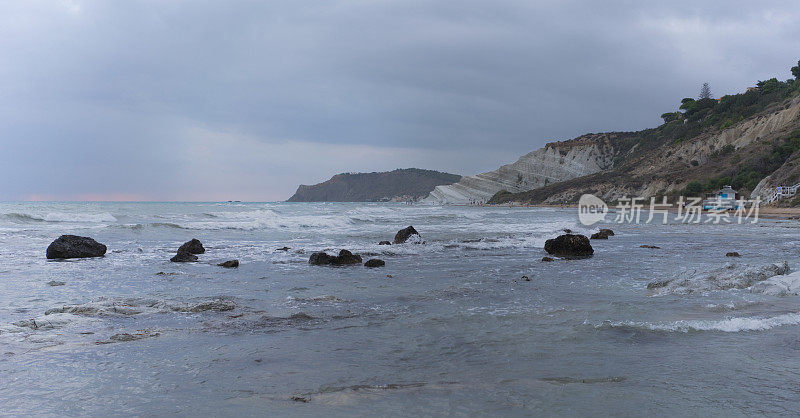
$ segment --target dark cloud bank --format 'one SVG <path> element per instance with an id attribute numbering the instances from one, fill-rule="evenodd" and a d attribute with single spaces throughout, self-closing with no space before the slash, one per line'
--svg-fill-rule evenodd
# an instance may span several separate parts
<path id="1" fill-rule="evenodd" d="M 492 169 L 552 140 L 566 139 L 588 132 L 639 129 L 659 124 L 659 114 L 674 109 L 682 97 L 696 95 L 701 83 L 708 80 L 717 95 L 740 91 L 759 79 L 790 77 L 789 69 L 800 57 L 800 5 L 795 2 L 693 2 L 585 1 L 543 2 L 521 1 L 325 1 L 215 2 L 179 1 L 105 2 L 75 1 L 4 2 L 0 7 L 0 164 L 0 199 L 276 200 L 288 197 L 299 183 L 318 182 L 337 172 L 417 167 L 469 174 Z"/>

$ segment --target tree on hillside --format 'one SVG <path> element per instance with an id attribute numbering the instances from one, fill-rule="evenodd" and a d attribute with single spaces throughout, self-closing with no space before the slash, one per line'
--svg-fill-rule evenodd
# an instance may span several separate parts
<path id="1" fill-rule="evenodd" d="M 679 120 L 682 118 L 683 114 L 680 112 L 668 112 L 670 113 L 665 113 L 661 115 L 661 117 L 664 121 L 664 123 L 669 123 L 673 121 Z"/>
<path id="2" fill-rule="evenodd" d="M 685 98 L 681 100 L 681 106 L 678 108 L 682 110 L 687 110 L 694 106 L 694 105 L 696 101 L 692 98 Z"/>
<path id="3" fill-rule="evenodd" d="M 796 79 L 800 80 L 800 59 L 797 66 L 791 68 L 791 71 L 793 75 L 794 75 Z"/>
<path id="4" fill-rule="evenodd" d="M 712 94 L 708 83 L 706 82 L 702 85 L 699 97 L 699 99 L 710 99 L 712 98 Z"/>

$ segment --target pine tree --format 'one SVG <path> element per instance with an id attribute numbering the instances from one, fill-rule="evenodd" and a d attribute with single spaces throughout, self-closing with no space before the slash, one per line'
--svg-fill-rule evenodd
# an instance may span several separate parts
<path id="1" fill-rule="evenodd" d="M 699 99 L 710 99 L 712 98 L 712 94 L 708 83 L 706 82 L 702 85 L 699 97 Z"/>

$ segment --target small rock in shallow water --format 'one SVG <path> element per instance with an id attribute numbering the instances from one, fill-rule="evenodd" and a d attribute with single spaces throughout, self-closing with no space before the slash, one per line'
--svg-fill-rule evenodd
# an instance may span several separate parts
<path id="1" fill-rule="evenodd" d="M 51 281 L 47 283 L 50 286 L 62 286 L 66 284 L 65 282 L 57 281 Z"/>
<path id="2" fill-rule="evenodd" d="M 656 289 L 664 287 L 668 285 L 672 280 L 673 279 L 666 279 L 664 280 L 660 280 L 647 283 L 647 289 Z"/>
<path id="3" fill-rule="evenodd" d="M 541 261 L 544 262 L 550 262 L 554 261 L 554 259 L 550 257 L 543 257 Z"/>
<path id="4" fill-rule="evenodd" d="M 152 337 L 156 337 L 161 334 L 157 332 L 151 332 L 147 330 L 143 330 L 133 334 L 127 333 L 120 333 L 112 335 L 107 341 L 97 341 L 96 344 L 109 344 L 119 342 L 127 342 L 139 340 Z"/>
<path id="5" fill-rule="evenodd" d="M 641 245 L 640 248 L 656 249 L 660 249 L 660 247 L 653 245 Z"/>
<path id="6" fill-rule="evenodd" d="M 123 342 L 128 341 L 132 341 L 142 338 L 126 333 L 120 333 L 122 334 L 117 334 L 113 335 L 109 338 L 110 340 Z"/>
<path id="7" fill-rule="evenodd" d="M 309 402 L 309 399 L 305 397 L 297 396 L 292 396 L 291 399 L 292 400 L 296 402 L 307 403 Z"/>
<path id="8" fill-rule="evenodd" d="M 391 242 L 389 241 L 382 241 L 377 245 L 391 245 Z"/>
<path id="9" fill-rule="evenodd" d="M 419 238 L 420 237 L 419 233 L 415 230 L 413 226 L 409 226 L 399 231 L 398 231 L 394 238 L 394 244 L 398 244 L 405 243 L 410 238 L 415 235 Z"/>
<path id="10" fill-rule="evenodd" d="M 47 248 L 46 253 L 47 259 L 65 259 L 76 258 L 99 257 L 104 256 L 107 250 L 106 246 L 89 237 L 83 237 L 72 235 L 62 235 L 51 243 Z"/>
<path id="11" fill-rule="evenodd" d="M 590 378 L 581 378 L 563 377 L 541 378 L 540 380 L 553 384 L 573 384 L 577 383 L 582 384 L 590 384 L 613 383 L 619 383 L 624 382 L 627 378 L 623 376 L 611 376 L 613 377 Z"/>
<path id="12" fill-rule="evenodd" d="M 521 278 L 522 280 L 527 281 L 531 281 L 531 280 L 528 276 L 524 275 Z"/>
<path id="13" fill-rule="evenodd" d="M 205 253 L 205 249 L 200 241 L 196 239 L 193 239 L 180 246 L 177 252 L 179 253 L 200 254 Z"/>
<path id="14" fill-rule="evenodd" d="M 228 268 L 238 268 L 239 264 L 239 261 L 237 260 L 230 260 L 222 263 L 220 263 L 217 265 L 223 267 Z"/>
<path id="15" fill-rule="evenodd" d="M 188 309 L 189 312 L 197 313 L 201 312 L 210 311 L 220 312 L 233 310 L 236 306 L 232 301 L 222 300 L 212 300 L 214 301 L 203 302 L 193 306 Z"/>
<path id="16" fill-rule="evenodd" d="M 381 267 L 385 266 L 385 262 L 383 260 L 377 259 L 371 259 L 364 263 L 364 267 L 368 267 L 372 268 L 377 267 Z"/>
<path id="17" fill-rule="evenodd" d="M 307 321 L 312 320 L 315 318 L 303 312 L 300 312 L 290 315 L 289 319 L 295 321 Z"/>
<path id="18" fill-rule="evenodd" d="M 600 229 L 599 232 L 595 233 L 591 235 L 591 239 L 608 239 L 609 236 L 614 236 L 614 232 L 612 230 L 608 229 Z"/>
<path id="19" fill-rule="evenodd" d="M 179 252 L 169 260 L 172 262 L 193 262 L 198 261 L 198 257 L 192 254 L 185 252 Z"/>
<path id="20" fill-rule="evenodd" d="M 726 257 L 740 257 L 740 254 L 737 252 L 728 252 L 727 254 L 726 252 Z"/>
<path id="21" fill-rule="evenodd" d="M 276 249 L 276 251 L 286 251 L 290 250 L 290 247 L 287 247 L 286 246 Z"/>

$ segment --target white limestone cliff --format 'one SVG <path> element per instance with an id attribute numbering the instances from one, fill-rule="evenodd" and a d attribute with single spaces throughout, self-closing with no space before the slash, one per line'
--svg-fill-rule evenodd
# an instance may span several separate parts
<path id="1" fill-rule="evenodd" d="M 514 163 L 503 166 L 496 170 L 462 178 L 459 182 L 450 185 L 438 186 L 423 201 L 428 203 L 449 204 L 463 204 L 471 202 L 485 202 L 499 191 L 504 190 L 515 193 L 534 189 L 558 182 L 599 172 L 610 168 L 613 164 L 614 151 L 609 140 L 609 134 L 590 134 L 568 141 L 549 143 L 544 147 L 522 156 Z"/>

